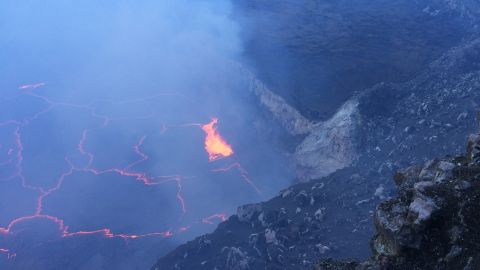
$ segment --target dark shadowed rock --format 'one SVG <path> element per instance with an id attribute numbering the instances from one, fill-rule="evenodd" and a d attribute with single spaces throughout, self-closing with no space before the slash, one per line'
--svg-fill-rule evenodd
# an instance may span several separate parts
<path id="1" fill-rule="evenodd" d="M 352 269 L 360 270 L 371 269 L 420 269 L 424 270 L 433 269 L 480 269 L 480 213 L 478 209 L 480 205 L 480 165 L 472 162 L 471 155 L 472 149 L 479 135 L 473 135 L 469 138 L 467 155 L 428 162 L 421 169 L 414 167 L 399 172 L 396 177 L 400 196 L 382 203 L 377 208 L 374 216 L 375 226 L 377 231 L 372 241 L 373 256 L 369 261 L 362 263 L 323 261 L 317 265 L 317 270 Z"/>

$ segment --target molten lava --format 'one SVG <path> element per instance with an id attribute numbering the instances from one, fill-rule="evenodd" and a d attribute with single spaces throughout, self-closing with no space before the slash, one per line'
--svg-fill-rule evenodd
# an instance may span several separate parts
<path id="1" fill-rule="evenodd" d="M 227 220 L 227 214 L 223 213 L 219 213 L 221 214 L 214 214 L 208 217 L 202 219 L 202 222 L 206 224 L 212 225 L 214 224 L 214 220 L 221 220 L 219 221 L 223 222 Z"/>
<path id="2" fill-rule="evenodd" d="M 212 118 L 211 122 L 207 124 L 201 126 L 202 130 L 206 133 L 205 144 L 205 149 L 209 156 L 209 160 L 212 161 L 222 158 L 228 157 L 232 155 L 233 153 L 232 147 L 226 142 L 218 132 L 216 126 L 218 122 L 218 118 Z"/>

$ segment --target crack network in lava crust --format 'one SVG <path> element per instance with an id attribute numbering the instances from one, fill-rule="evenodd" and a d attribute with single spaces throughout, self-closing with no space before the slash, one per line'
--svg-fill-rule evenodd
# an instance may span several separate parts
<path id="1" fill-rule="evenodd" d="M 0 227 L 0 235 L 13 236 L 18 232 L 14 229 L 20 224 L 34 220 L 44 220 L 54 223 L 58 229 L 60 237 L 65 237 L 92 235 L 98 234 L 106 238 L 119 238 L 127 240 L 150 237 L 168 238 L 185 232 L 199 224 L 215 224 L 227 219 L 227 213 L 216 213 L 200 219 L 197 223 L 184 225 L 177 228 L 153 232 L 145 232 L 141 234 L 116 232 L 109 228 L 100 228 L 93 230 L 81 230 L 71 231 L 62 217 L 49 214 L 44 205 L 45 200 L 54 194 L 62 190 L 63 184 L 76 174 L 84 173 L 93 177 L 108 174 L 112 174 L 139 182 L 146 186 L 153 188 L 166 183 L 173 183 L 176 187 L 175 197 L 181 210 L 181 215 L 185 215 L 188 209 L 187 200 L 183 197 L 182 182 L 196 176 L 168 175 L 152 175 L 147 171 L 138 168 L 144 163 L 151 159 L 142 149 L 148 139 L 147 135 L 140 136 L 136 144 L 129 146 L 136 158 L 125 166 L 114 166 L 107 168 L 95 168 L 96 154 L 87 148 L 87 143 L 95 130 L 107 129 L 112 121 L 120 121 L 128 118 L 116 118 L 100 114 L 94 104 L 77 104 L 58 102 L 38 93 L 46 84 L 40 83 L 19 86 L 18 90 L 24 95 L 37 99 L 45 103 L 46 107 L 22 119 L 10 119 L 0 123 L 0 128 L 11 128 L 14 145 L 6 150 L 4 144 L 0 141 L 0 151 L 5 152 L 5 159 L 1 157 L 0 166 L 13 166 L 14 172 L 0 181 L 20 181 L 22 188 L 36 193 L 36 204 L 29 215 L 18 217 L 12 220 L 4 227 Z M 78 136 L 78 145 L 73 151 L 85 161 L 81 164 L 73 161 L 73 155 L 64 155 L 64 161 L 67 166 L 51 186 L 39 186 L 32 182 L 24 174 L 25 149 L 22 131 L 45 114 L 58 107 L 68 107 L 83 110 L 91 117 L 100 120 L 97 127 L 86 127 Z M 218 118 L 212 118 L 211 122 L 206 124 L 192 124 L 184 126 L 200 127 L 205 134 L 204 147 L 208 155 L 209 163 L 224 158 L 233 158 L 234 150 L 217 131 Z M 223 173 L 235 169 L 239 175 L 254 190 L 260 194 L 259 189 L 248 176 L 248 173 L 237 160 L 229 165 L 218 169 L 210 170 L 210 173 Z M 12 260 L 17 256 L 16 251 L 9 247 L 0 247 L 0 254 Z M 167 124 L 162 124 L 159 128 L 162 135 L 170 128 Z M 153 117 L 152 115 L 148 115 L 143 118 Z"/>

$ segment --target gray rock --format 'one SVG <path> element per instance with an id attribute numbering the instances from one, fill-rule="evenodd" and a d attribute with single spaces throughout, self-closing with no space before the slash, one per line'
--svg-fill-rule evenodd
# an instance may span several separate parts
<path id="1" fill-rule="evenodd" d="M 247 205 L 241 206 L 237 208 L 237 214 L 239 221 L 244 222 L 249 222 L 251 221 L 253 216 L 260 213 L 262 209 L 261 205 L 259 204 L 251 204 Z"/>

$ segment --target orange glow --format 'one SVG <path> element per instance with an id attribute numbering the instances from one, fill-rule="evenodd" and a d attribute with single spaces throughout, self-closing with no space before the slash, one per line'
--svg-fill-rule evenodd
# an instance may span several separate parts
<path id="1" fill-rule="evenodd" d="M 216 126 L 218 122 L 218 118 L 212 118 L 212 121 L 209 123 L 201 126 L 202 130 L 206 133 L 205 144 L 205 149 L 209 156 L 209 160 L 212 161 L 222 158 L 227 157 L 232 155 L 233 153 L 232 147 L 225 141 L 217 131 Z"/>

